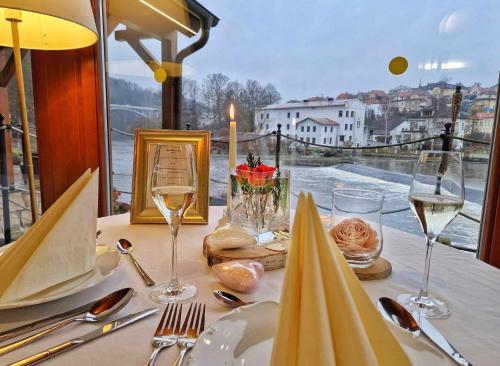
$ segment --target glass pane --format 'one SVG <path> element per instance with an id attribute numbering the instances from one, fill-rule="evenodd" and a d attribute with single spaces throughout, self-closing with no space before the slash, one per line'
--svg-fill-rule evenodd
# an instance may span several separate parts
<path id="1" fill-rule="evenodd" d="M 22 136 L 22 126 L 16 77 L 13 73 L 5 88 L 0 85 L 0 113 L 4 118 L 2 125 L 7 128 L 0 130 L 0 173 L 2 189 L 0 204 L 0 245 L 16 240 L 20 236 L 31 226 L 32 222 L 29 190 Z M 38 167 L 38 162 L 32 81 L 31 76 L 31 62 L 30 53 L 26 52 L 23 58 L 23 69 L 24 83 L 30 131 L 30 140 L 34 167 L 37 204 L 40 213 L 41 207 L 39 190 Z M 0 49 L 0 70 L 5 67 L 14 67 L 9 62 L 12 53 L 11 49 Z"/>
<path id="2" fill-rule="evenodd" d="M 417 155 L 421 149 L 441 149 L 440 135 L 451 118 L 452 97 L 457 85 L 461 85 L 462 101 L 455 127 L 455 136 L 473 141 L 454 140 L 453 149 L 465 152 L 466 202 L 462 216 L 457 217 L 441 236 L 454 244 L 476 248 L 488 165 L 496 99 L 499 58 L 495 51 L 500 40 L 483 35 L 494 33 L 500 26 L 496 20 L 500 11 L 493 0 L 480 0 L 472 6 L 467 1 L 435 2 L 418 1 L 404 6 L 395 0 L 374 4 L 361 1 L 321 1 L 314 6 L 303 0 L 264 2 L 233 2 L 213 1 L 204 5 L 221 20 L 210 31 L 208 42 L 185 58 L 181 69 L 175 64 L 167 77 L 154 79 L 154 72 L 147 58 L 161 60 L 163 65 L 199 38 L 182 27 L 166 35 L 154 29 L 155 20 L 175 19 L 182 25 L 192 24 L 189 11 L 177 13 L 169 6 L 181 3 L 169 1 L 126 1 L 131 6 L 143 6 L 127 13 L 111 0 L 107 4 L 111 111 L 113 131 L 114 186 L 124 192 L 129 192 L 132 167 L 132 139 L 128 134 L 136 127 L 150 128 L 167 123 L 168 85 L 176 76 L 182 76 L 181 128 L 212 130 L 211 204 L 225 204 L 228 151 L 229 104 L 233 103 L 237 109 L 238 143 L 238 163 L 244 162 L 248 151 L 259 155 L 266 164 L 275 164 L 276 136 L 271 134 L 281 125 L 281 166 L 291 170 L 293 193 L 312 191 L 323 213 L 327 214 L 331 205 L 331 193 L 334 187 L 378 189 L 386 194 L 384 224 L 420 235 L 419 224 L 408 209 L 407 194 Z M 146 34 L 141 41 L 149 56 L 140 51 L 129 39 L 124 41 L 124 31 Z M 145 3 L 161 9 L 143 17 L 150 9 Z M 126 203 L 131 197 L 123 192 L 119 200 Z M 388 144 L 403 144 L 399 146 L 383 147 Z"/>

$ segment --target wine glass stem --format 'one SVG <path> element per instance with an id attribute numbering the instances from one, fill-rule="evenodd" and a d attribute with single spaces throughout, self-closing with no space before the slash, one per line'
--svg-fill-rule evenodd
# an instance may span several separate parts
<path id="1" fill-rule="evenodd" d="M 427 241 L 427 245 L 425 263 L 424 273 L 422 282 L 422 286 L 416 300 L 418 301 L 422 298 L 424 298 L 428 297 L 428 286 L 430 267 L 431 257 L 434 241 L 427 237 L 426 236 Z"/>
<path id="2" fill-rule="evenodd" d="M 171 278 L 170 285 L 178 286 L 178 282 L 177 271 L 177 237 L 178 231 L 180 224 L 180 220 L 178 215 L 172 215 L 170 229 L 172 239 L 171 272 Z"/>

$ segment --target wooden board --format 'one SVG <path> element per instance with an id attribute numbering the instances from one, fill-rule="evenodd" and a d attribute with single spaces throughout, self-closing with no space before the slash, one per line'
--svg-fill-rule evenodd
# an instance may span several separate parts
<path id="1" fill-rule="evenodd" d="M 386 278 L 390 275 L 392 271 L 392 267 L 389 261 L 381 257 L 377 258 L 369 268 L 353 268 L 354 271 L 359 279 L 364 281 L 371 280 L 377 280 Z"/>
<path id="2" fill-rule="evenodd" d="M 254 245 L 233 249 L 218 249 L 208 244 L 205 237 L 203 245 L 203 253 L 207 259 L 208 265 L 212 266 L 216 264 L 234 260 L 251 259 L 261 263 L 266 271 L 284 268 L 286 263 L 287 250 L 279 252 L 267 249 L 262 245 Z M 288 241 L 281 241 L 286 248 L 288 247 Z"/>

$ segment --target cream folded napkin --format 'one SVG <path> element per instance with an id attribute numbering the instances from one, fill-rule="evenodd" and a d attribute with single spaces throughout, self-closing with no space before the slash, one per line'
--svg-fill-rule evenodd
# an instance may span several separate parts
<path id="1" fill-rule="evenodd" d="M 291 243 L 289 249 L 281 298 L 278 325 L 275 333 L 271 365 L 276 366 L 305 366 L 314 365 L 336 366 L 402 366 L 411 364 L 401 347 L 390 331 L 336 245 L 326 233 L 323 227 L 311 194 L 305 195 L 301 193 L 296 210 Z"/>
<path id="2" fill-rule="evenodd" d="M 0 302 L 10 302 L 23 299 L 55 285 L 83 274 L 93 269 L 95 262 L 95 242 L 98 199 L 98 170 L 91 173 L 89 169 L 43 214 L 35 224 L 0 256 Z"/>

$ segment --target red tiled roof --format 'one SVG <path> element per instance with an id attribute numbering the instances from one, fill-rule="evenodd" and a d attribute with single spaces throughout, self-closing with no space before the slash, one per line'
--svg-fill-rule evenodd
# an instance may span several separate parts
<path id="1" fill-rule="evenodd" d="M 297 125 L 309 119 L 318 123 L 322 125 L 338 125 L 338 123 L 331 119 L 327 118 L 321 118 L 311 117 L 307 117 L 297 123 Z"/>
<path id="2" fill-rule="evenodd" d="M 476 113 L 475 117 L 470 117 L 469 119 L 481 120 L 486 119 L 494 118 L 494 113 L 482 112 L 478 113 Z"/>
<path id="3" fill-rule="evenodd" d="M 342 99 L 352 99 L 353 97 L 353 95 L 349 93 L 345 92 L 344 92 L 340 94 L 336 97 L 337 100 Z"/>

